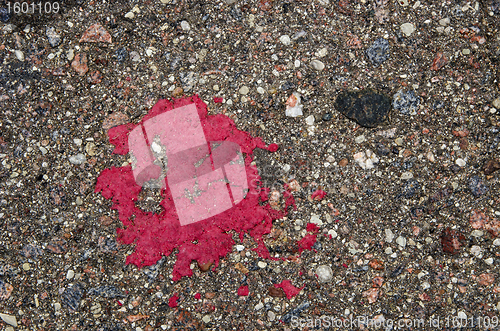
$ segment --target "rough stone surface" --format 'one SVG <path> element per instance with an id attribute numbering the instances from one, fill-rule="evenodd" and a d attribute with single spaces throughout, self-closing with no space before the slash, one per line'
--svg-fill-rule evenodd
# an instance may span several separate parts
<path id="1" fill-rule="evenodd" d="M 367 127 L 376 127 L 387 121 L 391 108 L 391 103 L 389 98 L 383 94 L 368 90 L 364 91 L 352 91 L 344 92 L 338 96 L 335 102 L 335 108 L 345 116 L 355 121 L 362 126 Z"/>

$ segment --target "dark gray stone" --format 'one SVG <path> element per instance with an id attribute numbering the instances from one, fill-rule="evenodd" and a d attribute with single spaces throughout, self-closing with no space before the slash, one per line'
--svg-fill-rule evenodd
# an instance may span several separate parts
<path id="1" fill-rule="evenodd" d="M 377 127 L 387 121 L 391 108 L 391 99 L 385 95 L 369 90 L 364 90 L 362 91 L 350 91 L 340 94 L 337 98 L 335 104 L 336 109 L 348 118 L 353 120 L 364 127 Z"/>

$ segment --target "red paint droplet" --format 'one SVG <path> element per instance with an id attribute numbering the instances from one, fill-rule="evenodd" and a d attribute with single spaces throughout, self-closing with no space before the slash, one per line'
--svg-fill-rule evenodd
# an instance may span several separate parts
<path id="1" fill-rule="evenodd" d="M 169 307 L 174 308 L 178 306 L 178 302 L 179 298 L 177 295 L 178 294 L 175 294 L 170 298 L 168 303 Z"/>
<path id="2" fill-rule="evenodd" d="M 249 294 L 249 290 L 248 286 L 241 286 L 238 290 L 237 292 L 238 296 L 248 296 Z"/>
<path id="3" fill-rule="evenodd" d="M 312 234 L 307 234 L 306 236 L 297 243 L 298 244 L 299 252 L 301 252 L 304 250 L 311 250 L 312 246 L 315 244 L 316 240 L 316 235 Z"/>
<path id="4" fill-rule="evenodd" d="M 312 223 L 308 223 L 306 227 L 306 229 L 308 232 L 312 232 L 315 233 L 319 232 L 320 229 L 316 224 Z"/>
<path id="5" fill-rule="evenodd" d="M 348 265 L 344 263 L 341 265 L 345 268 L 348 268 Z"/>
<path id="6" fill-rule="evenodd" d="M 327 194 L 327 193 L 321 190 L 316 190 L 311 196 L 312 199 L 318 201 L 323 199 Z"/>
<path id="7" fill-rule="evenodd" d="M 273 143 L 274 144 L 270 144 L 268 147 L 268 150 L 271 152 L 275 152 L 277 151 L 279 147 L 278 145 Z"/>
<path id="8" fill-rule="evenodd" d="M 196 293 L 194 297 L 196 298 L 194 299 L 200 300 L 201 298 L 201 294 L 200 293 Z"/>
<path id="9" fill-rule="evenodd" d="M 274 284 L 274 287 L 278 288 L 282 288 L 286 295 L 288 299 L 290 299 L 300 293 L 300 291 L 306 286 L 304 285 L 300 288 L 293 286 L 290 280 L 284 280 L 279 284 Z"/>
<path id="10" fill-rule="evenodd" d="M 213 99 L 214 103 L 221 103 L 223 102 L 223 98 L 221 97 L 214 97 Z"/>

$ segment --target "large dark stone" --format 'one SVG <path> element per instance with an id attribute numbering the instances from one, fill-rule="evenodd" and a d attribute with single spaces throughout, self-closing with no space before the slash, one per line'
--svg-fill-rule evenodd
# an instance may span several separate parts
<path id="1" fill-rule="evenodd" d="M 335 104 L 335 108 L 348 118 L 353 120 L 362 126 L 367 127 L 377 127 L 386 121 L 391 109 L 391 99 L 388 97 L 370 90 L 365 90 L 361 91 L 348 91 L 341 94 L 337 97 Z"/>

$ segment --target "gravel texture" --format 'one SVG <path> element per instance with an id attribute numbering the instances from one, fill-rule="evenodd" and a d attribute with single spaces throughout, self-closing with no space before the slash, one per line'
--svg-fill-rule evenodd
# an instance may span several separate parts
<path id="1" fill-rule="evenodd" d="M 500 1 L 319 0 L 303 1 L 243 0 L 197 1 L 193 0 L 105 1 L 75 0 L 62 2 L 57 13 L 14 14 L 3 0 L 0 5 L 0 249 L 0 329 L 5 330 L 298 330 L 326 329 L 325 316 L 337 321 L 357 320 L 359 324 L 331 328 L 341 330 L 374 329 L 377 323 L 414 323 L 415 319 L 423 319 L 426 330 L 462 330 L 499 329 L 500 296 L 499 257 L 500 237 Z M 193 276 L 172 280 L 179 248 L 141 268 L 125 262 L 136 247 L 116 235 L 124 226 L 112 201 L 95 191 L 97 179 L 103 170 L 132 164 L 129 154 L 116 154 L 107 134 L 120 125 L 137 124 L 160 99 L 190 97 L 196 94 L 208 105 L 208 114 L 231 117 L 237 128 L 279 149 L 256 149 L 253 157 L 264 186 L 269 188 L 269 209 L 289 212 L 272 221 L 272 228 L 262 238 L 270 256 L 264 257 L 254 237 L 226 230 L 234 242 L 228 254 L 215 261 L 189 264 Z M 156 215 L 162 212 L 160 190 L 142 188 L 134 206 Z M 297 208 L 285 208 L 287 194 L 292 194 Z M 147 227 L 137 231 L 146 237 Z"/>

